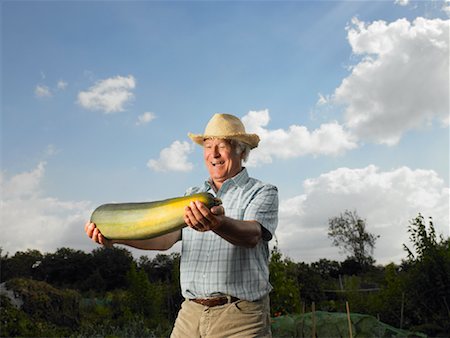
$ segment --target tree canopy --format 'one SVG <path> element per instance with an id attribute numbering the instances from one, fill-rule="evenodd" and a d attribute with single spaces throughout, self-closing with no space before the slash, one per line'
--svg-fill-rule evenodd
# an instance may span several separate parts
<path id="1" fill-rule="evenodd" d="M 350 258 L 352 258 L 363 267 L 367 267 L 375 262 L 373 258 L 373 252 L 376 240 L 379 236 L 369 233 L 366 229 L 366 221 L 359 217 L 356 211 L 352 212 L 347 210 L 338 216 L 329 219 L 329 224 L 328 235 L 332 240 L 333 245 L 338 247 L 350 254 Z"/>

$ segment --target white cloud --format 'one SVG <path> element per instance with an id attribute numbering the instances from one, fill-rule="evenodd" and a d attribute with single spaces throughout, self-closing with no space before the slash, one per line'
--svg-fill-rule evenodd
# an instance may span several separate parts
<path id="1" fill-rule="evenodd" d="M 138 116 L 138 120 L 136 123 L 137 126 L 146 124 L 150 122 L 156 118 L 156 116 L 154 113 L 150 112 L 146 112 Z"/>
<path id="2" fill-rule="evenodd" d="M 409 4 L 409 0 L 395 0 L 395 4 L 397 4 L 401 6 L 407 6 Z"/>
<path id="3" fill-rule="evenodd" d="M 21 197 L 39 194 L 39 187 L 40 181 L 44 174 L 46 162 L 40 162 L 35 169 L 29 172 L 25 172 L 15 175 L 8 180 L 7 181 L 3 179 L 3 173 L 2 176 L 2 190 L 3 194 L 6 198 Z"/>
<path id="4" fill-rule="evenodd" d="M 354 53 L 362 56 L 362 60 L 354 66 L 351 73 L 334 92 L 333 102 L 345 105 L 345 125 L 360 138 L 384 144 L 393 145 L 399 141 L 403 133 L 411 129 L 422 128 L 437 120 L 447 127 L 449 123 L 449 28 L 449 20 L 419 18 L 411 22 L 403 18 L 391 23 L 379 21 L 368 24 L 353 18 L 352 24 L 348 29 L 348 39 Z"/>
<path id="5" fill-rule="evenodd" d="M 50 157 L 55 155 L 59 153 L 61 151 L 55 145 L 51 144 L 49 144 L 46 148 L 44 154 L 46 157 Z"/>
<path id="6" fill-rule="evenodd" d="M 59 80 L 57 83 L 57 89 L 60 90 L 65 90 L 67 88 L 68 84 L 67 82 L 63 80 Z"/>
<path id="7" fill-rule="evenodd" d="M 40 84 L 36 85 L 34 92 L 36 97 L 41 98 L 48 98 L 53 97 L 54 92 L 57 91 L 65 90 L 67 88 L 68 84 L 68 83 L 62 80 L 59 80 L 56 85 L 56 87 L 51 88 L 46 85 L 42 84 Z M 45 74 L 41 73 L 43 74 L 41 75 L 42 79 L 45 79 Z"/>
<path id="8" fill-rule="evenodd" d="M 450 0 L 445 0 L 443 5 L 442 7 L 442 11 L 444 11 L 449 17 L 450 15 Z"/>
<path id="9" fill-rule="evenodd" d="M 52 94 L 50 88 L 44 85 L 37 85 L 35 88 L 35 93 L 36 97 L 40 98 L 51 97 L 52 97 Z"/>
<path id="10" fill-rule="evenodd" d="M 99 81 L 87 91 L 81 91 L 78 95 L 78 103 L 83 107 L 89 110 L 97 110 L 106 113 L 120 112 L 125 110 L 124 105 L 135 97 L 132 92 L 136 84 L 134 76 L 127 76 L 129 77 L 117 76 Z"/>
<path id="11" fill-rule="evenodd" d="M 74 202 L 70 201 L 63 201 L 53 197 L 46 196 L 41 188 L 41 183 L 44 176 L 46 163 L 41 161 L 33 171 L 20 173 L 8 178 L 3 171 L 0 175 L 0 182 L 2 194 L 1 201 L 1 217 L 2 231 L 1 246 L 5 252 L 13 254 L 17 251 L 23 251 L 31 248 L 46 252 L 51 252 L 63 246 L 82 249 L 93 248 L 91 242 L 84 233 L 83 226 L 92 208 L 89 202 L 81 201 Z"/>
<path id="12" fill-rule="evenodd" d="M 332 245 L 327 235 L 329 218 L 337 216 L 346 210 L 356 210 L 359 216 L 367 221 L 368 231 L 381 236 L 376 243 L 374 255 L 378 263 L 398 262 L 406 256 L 402 244 L 409 244 L 407 229 L 410 220 L 420 213 L 426 217 L 432 216 L 437 232 L 449 236 L 449 189 L 441 178 L 432 170 L 415 170 L 405 167 L 383 172 L 377 167 L 372 165 L 361 169 L 340 168 L 304 182 L 304 194 L 280 202 L 280 219 L 277 235 L 281 250 L 296 261 L 315 261 L 321 258 L 334 259 L 340 251 Z"/>
<path id="13" fill-rule="evenodd" d="M 182 171 L 184 172 L 193 170 L 193 164 L 189 162 L 187 157 L 189 153 L 193 152 L 194 149 L 192 145 L 185 141 L 181 142 L 179 141 L 175 141 L 168 148 L 164 148 L 160 153 L 160 156 L 158 160 L 150 159 L 146 165 L 151 169 L 157 171 Z"/>
<path id="14" fill-rule="evenodd" d="M 285 159 L 308 155 L 340 155 L 346 151 L 357 147 L 354 137 L 343 129 L 344 128 L 336 122 L 332 122 L 322 125 L 317 129 L 310 131 L 304 126 L 292 125 L 286 130 L 282 129 L 270 130 L 267 128 L 270 118 L 268 110 L 251 111 L 242 118 L 247 132 L 259 134 L 261 140 L 259 146 L 251 152 L 249 159 L 248 165 L 253 166 L 265 163 L 271 163 L 274 157 Z"/>
<path id="15" fill-rule="evenodd" d="M 325 96 L 320 93 L 319 94 L 318 93 L 319 97 L 319 98 L 316 104 L 319 106 L 328 104 L 330 100 L 329 96 Z"/>

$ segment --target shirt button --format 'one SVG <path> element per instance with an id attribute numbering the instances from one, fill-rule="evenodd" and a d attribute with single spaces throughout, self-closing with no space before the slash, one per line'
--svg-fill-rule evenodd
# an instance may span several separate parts
<path id="1" fill-rule="evenodd" d="M 203 278 L 206 278 L 206 274 L 203 274 Z"/>

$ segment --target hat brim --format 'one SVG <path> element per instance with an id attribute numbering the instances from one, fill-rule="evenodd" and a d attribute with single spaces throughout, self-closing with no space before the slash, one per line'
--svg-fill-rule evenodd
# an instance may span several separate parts
<path id="1" fill-rule="evenodd" d="M 203 146 L 204 140 L 207 139 L 211 138 L 222 139 L 234 139 L 242 142 L 250 146 L 251 150 L 257 147 L 259 143 L 260 139 L 258 135 L 254 134 L 243 134 L 221 135 L 210 135 L 196 134 L 188 133 L 189 138 L 190 138 L 196 143 Z"/>

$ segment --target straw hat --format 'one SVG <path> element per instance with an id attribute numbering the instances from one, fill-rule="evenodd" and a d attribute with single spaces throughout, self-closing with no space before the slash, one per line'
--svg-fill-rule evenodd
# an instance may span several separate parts
<path id="1" fill-rule="evenodd" d="M 235 116 L 228 114 L 215 114 L 208 123 L 203 134 L 195 134 L 189 133 L 188 135 L 196 144 L 203 145 L 204 140 L 209 138 L 230 139 L 235 139 L 247 144 L 253 149 L 257 147 L 260 139 L 258 135 L 254 134 L 247 134 L 244 126 L 240 119 Z"/>

